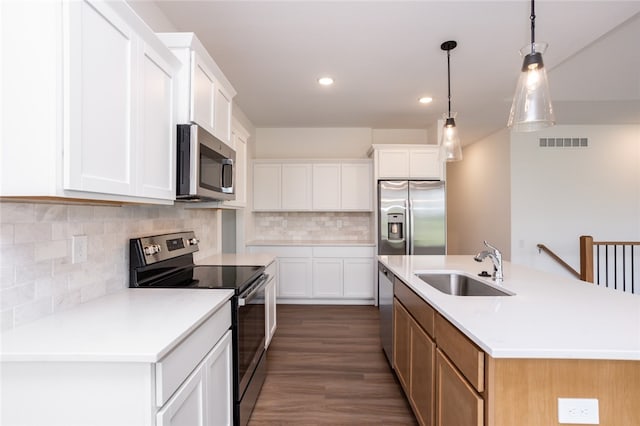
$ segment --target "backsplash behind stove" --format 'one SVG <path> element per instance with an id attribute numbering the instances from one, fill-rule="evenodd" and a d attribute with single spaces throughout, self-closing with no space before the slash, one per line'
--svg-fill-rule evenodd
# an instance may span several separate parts
<path id="1" fill-rule="evenodd" d="M 204 209 L 186 209 L 181 206 L 98 206 L 19 203 L 1 202 L 0 207 L 0 328 L 7 329 L 124 288 L 128 287 L 128 250 L 129 238 L 188 230 L 194 230 L 200 241 L 200 251 L 194 255 L 195 260 L 219 253 L 220 247 L 219 226 L 219 211 Z M 86 235 L 88 242 L 88 258 L 86 262 L 75 264 L 71 263 L 71 238 L 75 235 Z"/>
<path id="2" fill-rule="evenodd" d="M 369 242 L 373 240 L 372 223 L 373 214 L 366 212 L 255 212 L 254 241 L 332 241 Z"/>

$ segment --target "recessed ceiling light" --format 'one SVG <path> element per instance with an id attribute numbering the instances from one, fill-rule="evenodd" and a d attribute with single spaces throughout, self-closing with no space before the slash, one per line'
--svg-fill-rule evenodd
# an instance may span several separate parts
<path id="1" fill-rule="evenodd" d="M 433 100 L 433 98 L 431 97 L 422 97 L 418 99 L 421 104 L 428 104 L 432 102 Z"/>
<path id="2" fill-rule="evenodd" d="M 318 83 L 321 85 L 326 86 L 332 85 L 334 82 L 333 78 L 329 77 L 322 77 L 318 79 Z"/>

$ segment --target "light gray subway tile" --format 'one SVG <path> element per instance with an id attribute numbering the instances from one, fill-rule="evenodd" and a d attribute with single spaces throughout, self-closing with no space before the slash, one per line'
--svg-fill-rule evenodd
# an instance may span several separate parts
<path id="1" fill-rule="evenodd" d="M 13 309 L 6 309 L 8 310 L 0 311 L 0 331 L 4 331 L 12 329 L 14 326 L 14 314 Z"/>
<path id="2" fill-rule="evenodd" d="M 81 304 L 81 294 L 79 289 L 75 289 L 67 292 L 63 294 L 55 295 L 53 297 L 53 308 L 54 312 L 65 310 Z"/>
<path id="3" fill-rule="evenodd" d="M 68 207 L 68 221 L 73 223 L 74 222 L 86 222 L 94 220 L 94 206 L 72 205 Z"/>
<path id="4" fill-rule="evenodd" d="M 15 233 L 14 240 L 16 244 L 23 243 L 27 243 L 47 241 L 51 241 L 52 237 L 52 227 L 51 223 L 37 222 L 39 223 L 19 223 L 15 224 Z"/>
<path id="5" fill-rule="evenodd" d="M 80 288 L 80 295 L 81 303 L 83 303 L 93 299 L 97 298 L 106 294 L 106 282 L 102 281 L 101 282 L 92 284 L 84 287 Z"/>
<path id="6" fill-rule="evenodd" d="M 34 211 L 35 217 L 35 221 L 40 222 L 62 222 L 67 220 L 68 216 L 68 206 L 64 205 L 46 204 L 37 204 Z"/>
<path id="7" fill-rule="evenodd" d="M 5 288 L 14 286 L 16 283 L 15 267 L 11 265 L 9 266 L 4 265 L 0 265 L 0 288 Z"/>
<path id="8" fill-rule="evenodd" d="M 83 233 L 89 236 L 96 235 L 100 235 L 104 234 L 105 227 L 103 222 L 95 221 L 97 222 L 88 222 L 83 224 Z"/>
<path id="9" fill-rule="evenodd" d="M 10 245 L 14 244 L 14 233 L 15 225 L 7 223 L 0 223 L 0 246 Z"/>
<path id="10" fill-rule="evenodd" d="M 46 260 L 50 260 L 64 258 L 68 256 L 69 252 L 70 240 L 57 240 L 55 241 L 47 241 L 36 244 L 34 250 L 34 261 L 39 262 Z"/>
<path id="11" fill-rule="evenodd" d="M 50 315 L 53 311 L 53 303 L 51 297 L 47 297 L 45 298 L 39 299 L 24 305 L 16 307 L 14 310 L 14 325 L 16 326 Z"/>
<path id="12" fill-rule="evenodd" d="M 33 282 L 27 284 L 11 287 L 6 289 L 0 290 L 0 310 L 11 308 L 33 301 L 35 297 L 35 286 Z"/>
<path id="13" fill-rule="evenodd" d="M 41 262 L 15 266 L 15 280 L 16 284 L 21 284 L 39 279 L 48 278 L 53 276 L 53 262 L 48 260 Z"/>
<path id="14" fill-rule="evenodd" d="M 5 223 L 16 223 L 35 222 L 35 205 L 27 203 L 0 203 L 0 222 Z"/>
<path id="15" fill-rule="evenodd" d="M 16 244 L 8 246 L 4 246 L 0 247 L 0 257 L 2 264 L 7 266 L 12 265 L 22 265 L 35 262 L 34 247 L 35 247 L 33 243 L 26 243 L 24 244 Z"/>

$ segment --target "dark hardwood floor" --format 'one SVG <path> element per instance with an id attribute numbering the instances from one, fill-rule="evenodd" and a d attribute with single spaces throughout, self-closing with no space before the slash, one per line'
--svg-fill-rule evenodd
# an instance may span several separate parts
<path id="1" fill-rule="evenodd" d="M 279 425 L 416 425 L 416 421 L 398 383 L 385 358 L 380 346 L 377 308 L 372 306 L 340 306 L 278 305 L 277 310 L 278 329 L 268 351 L 268 374 L 248 426 Z"/>

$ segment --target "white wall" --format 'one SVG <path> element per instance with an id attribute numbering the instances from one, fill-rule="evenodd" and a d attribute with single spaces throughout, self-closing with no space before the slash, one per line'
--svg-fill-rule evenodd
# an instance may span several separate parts
<path id="1" fill-rule="evenodd" d="M 559 126 L 537 133 L 512 134 L 511 151 L 511 223 L 512 261 L 545 270 L 566 273 L 545 254 L 538 254 L 536 243 L 544 243 L 575 268 L 579 270 L 579 251 L 578 240 L 580 235 L 592 235 L 595 240 L 605 240 L 640 241 L 640 126 L 624 126 Z M 589 148 L 539 148 L 539 137 L 589 137 Z"/>
<path id="2" fill-rule="evenodd" d="M 273 158 L 316 158 L 320 159 L 333 158 L 366 158 L 371 144 L 371 128 L 256 128 L 256 158 L 264 159 Z"/>
<path id="3" fill-rule="evenodd" d="M 425 144 L 429 143 L 427 130 L 423 129 L 372 129 L 372 144 Z"/>
<path id="4" fill-rule="evenodd" d="M 505 129 L 464 148 L 462 162 L 447 163 L 447 241 L 449 254 L 474 254 L 483 249 L 483 240 L 486 240 L 501 250 L 506 260 L 510 258 L 511 245 L 510 192 L 510 173 L 509 132 Z"/>

